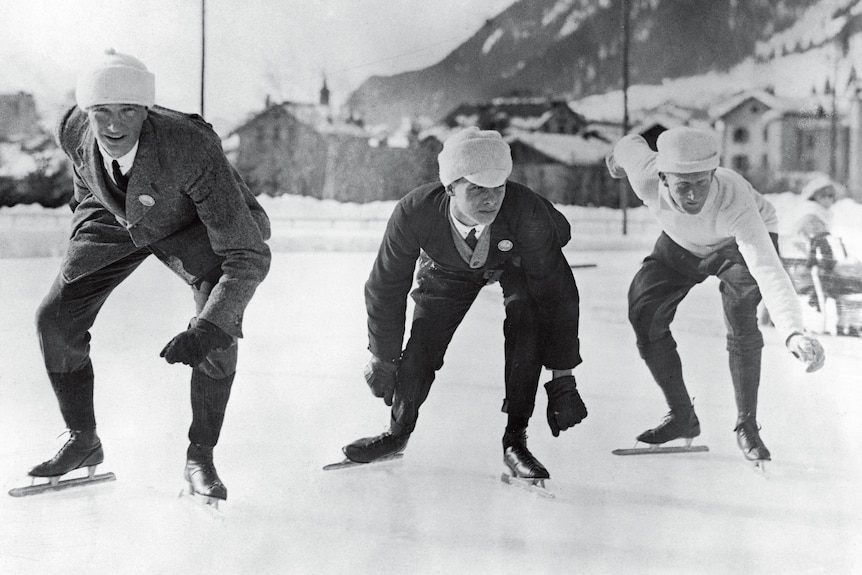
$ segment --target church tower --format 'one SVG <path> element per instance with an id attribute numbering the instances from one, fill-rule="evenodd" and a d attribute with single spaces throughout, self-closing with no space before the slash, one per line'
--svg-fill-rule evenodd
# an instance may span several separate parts
<path id="1" fill-rule="evenodd" d="M 330 91 L 327 86 L 325 75 L 323 78 L 323 83 L 319 93 L 319 104 L 324 107 L 329 107 L 330 101 Z"/>

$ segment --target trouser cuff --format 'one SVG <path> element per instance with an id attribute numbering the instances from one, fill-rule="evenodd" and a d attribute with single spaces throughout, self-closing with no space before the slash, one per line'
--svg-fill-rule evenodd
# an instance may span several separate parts
<path id="1" fill-rule="evenodd" d="M 527 419 L 531 418 L 534 410 L 534 404 L 526 405 L 516 402 L 512 402 L 508 399 L 504 399 L 502 404 L 501 411 L 511 416 L 527 418 Z"/>

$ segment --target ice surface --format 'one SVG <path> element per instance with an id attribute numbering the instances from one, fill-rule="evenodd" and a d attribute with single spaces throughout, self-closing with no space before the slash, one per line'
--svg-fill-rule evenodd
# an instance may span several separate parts
<path id="1" fill-rule="evenodd" d="M 636 352 L 625 310 L 626 287 L 646 251 L 566 252 L 572 263 L 596 263 L 597 267 L 575 269 L 582 300 L 581 339 L 585 363 L 575 371 L 590 415 L 583 423 L 553 439 L 544 419 L 545 393 L 540 388 L 529 445 L 550 471 L 554 501 L 502 484 L 502 308 L 499 287 L 486 288 L 457 334 L 402 461 L 332 473 L 320 467 L 341 458 L 340 447 L 355 438 L 383 431 L 388 421 L 388 409 L 369 393 L 360 373 L 367 358 L 363 287 L 374 253 L 279 253 L 247 312 L 239 370 L 215 462 L 230 491 L 222 520 L 178 497 L 188 425 L 188 368 L 168 365 L 157 356 L 162 346 L 185 325 L 193 311 L 190 290 L 152 259 L 112 294 L 93 331 L 97 418 L 107 454 L 103 470 L 117 473 L 116 483 L 22 499 L 5 496 L 7 490 L 26 481 L 25 471 L 60 448 L 63 425 L 40 360 L 32 315 L 56 270 L 58 259 L 0 259 L 0 297 L 4 303 L 0 381 L 0 573 L 176 574 L 391 573 L 639 573 L 862 573 L 862 457 L 859 445 L 862 434 L 862 338 L 822 337 L 828 356 L 826 368 L 808 376 L 767 327 L 760 415 L 762 434 L 774 457 L 766 479 L 745 464 L 732 433 L 735 416 L 717 286 L 712 280 L 694 289 L 679 311 L 675 330 L 709 454 L 615 457 L 610 450 L 633 445 L 635 435 L 658 422 L 667 408 Z"/>

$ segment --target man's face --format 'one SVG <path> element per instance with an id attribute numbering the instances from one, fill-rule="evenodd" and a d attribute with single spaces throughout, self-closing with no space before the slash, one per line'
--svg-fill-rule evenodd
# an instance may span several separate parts
<path id="1" fill-rule="evenodd" d="M 138 140 L 141 132 L 142 125 L 147 115 L 147 107 L 133 104 L 104 104 L 93 106 L 87 109 L 87 113 L 96 138 L 99 143 L 113 158 L 118 158 L 129 152 Z"/>
<path id="2" fill-rule="evenodd" d="M 683 210 L 689 214 L 698 214 L 702 209 L 708 197 L 715 170 L 683 174 L 677 173 L 660 174 L 661 181 L 669 190 L 672 200 Z"/>
<path id="3" fill-rule="evenodd" d="M 466 225 L 487 225 L 492 223 L 500 210 L 505 194 L 505 183 L 499 187 L 487 188 L 476 185 L 463 178 L 451 183 L 448 190 L 454 201 L 454 214 L 457 219 Z"/>

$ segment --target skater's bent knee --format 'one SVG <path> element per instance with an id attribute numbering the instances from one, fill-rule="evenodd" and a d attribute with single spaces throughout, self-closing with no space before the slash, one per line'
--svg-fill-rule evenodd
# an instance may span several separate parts
<path id="1" fill-rule="evenodd" d="M 731 335 L 727 335 L 727 351 L 732 352 L 739 352 L 751 350 L 761 350 L 764 346 L 764 340 L 761 332 L 759 330 L 755 333 L 735 336 Z"/>
<path id="2" fill-rule="evenodd" d="M 639 353 L 642 359 L 648 359 L 660 356 L 673 351 L 677 349 L 677 344 L 675 340 L 672 336 L 668 335 L 656 340 L 643 342 L 639 341 L 637 345 Z"/>
<path id="3" fill-rule="evenodd" d="M 59 302 L 55 299 L 46 299 L 38 307 L 35 315 L 35 319 L 37 331 L 40 335 L 59 331 L 63 325 Z"/>
<path id="4" fill-rule="evenodd" d="M 504 300 L 505 312 L 505 323 L 510 327 L 521 325 L 527 326 L 535 324 L 537 313 L 535 306 L 531 300 L 527 298 L 517 296 L 513 296 Z"/>

